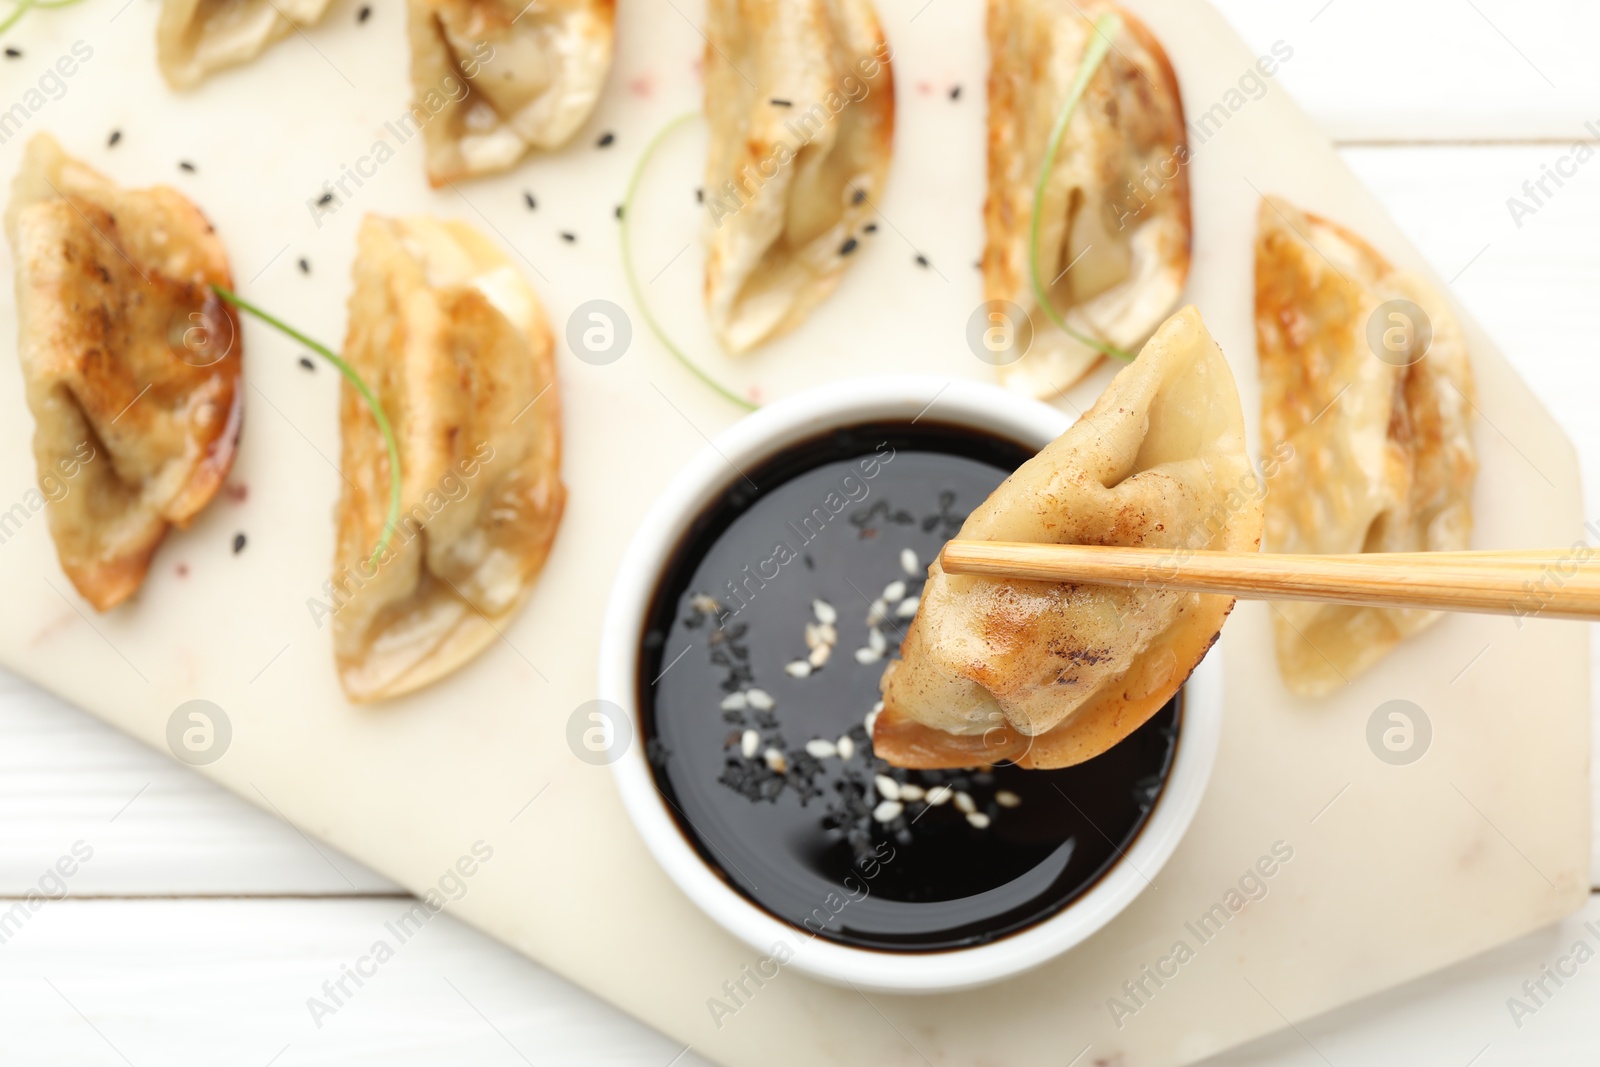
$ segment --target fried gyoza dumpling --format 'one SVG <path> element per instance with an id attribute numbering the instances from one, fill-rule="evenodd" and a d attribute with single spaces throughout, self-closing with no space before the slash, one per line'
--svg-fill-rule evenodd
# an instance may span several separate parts
<path id="1" fill-rule="evenodd" d="M 435 188 L 458 179 L 508 170 L 531 149 L 553 150 L 566 143 L 592 114 L 612 60 L 614 0 L 411 0 L 407 0 L 414 118 L 423 129 L 428 177 Z"/>
<path id="2" fill-rule="evenodd" d="M 1274 552 L 1317 553 L 1445 551 L 1467 549 L 1472 526 L 1470 495 L 1477 464 L 1469 433 L 1474 382 L 1464 336 L 1447 303 L 1419 279 L 1397 270 L 1356 234 L 1276 198 L 1261 202 L 1256 256 L 1256 330 L 1261 370 L 1263 449 L 1292 455 L 1273 478 L 1266 502 L 1266 549 Z M 1274 619 L 1278 665 L 1289 688 L 1304 696 L 1325 695 L 1369 668 L 1403 639 L 1437 621 L 1439 612 L 1299 602 L 1277 603 Z"/>
<path id="3" fill-rule="evenodd" d="M 1190 261 L 1190 212 L 1183 110 L 1176 78 L 1158 41 L 1139 21 L 1106 0 L 990 0 L 987 16 L 990 49 L 988 191 L 985 207 L 986 245 L 983 260 L 985 300 L 1015 303 L 1031 318 L 1034 339 L 1023 358 L 998 368 L 1005 385 L 1042 398 L 1057 395 L 1073 385 L 1102 358 L 1101 353 L 1061 330 L 1037 302 L 1031 276 L 1030 247 L 1034 200 L 1051 135 L 1097 31 L 1092 21 L 1109 12 L 1120 16 L 1122 27 L 1070 119 L 1043 195 L 1038 247 L 1041 280 L 1052 305 L 1074 331 L 1132 353 L 1171 312 L 1184 288 Z"/>
<path id="4" fill-rule="evenodd" d="M 304 27 L 315 25 L 328 9 L 330 0 L 163 0 L 157 32 L 158 61 L 162 74 L 174 89 L 190 89 L 212 72 L 251 61 L 272 43 Z"/>
<path id="5" fill-rule="evenodd" d="M 793 327 L 834 290 L 885 185 L 894 126 L 894 90 L 888 48 L 870 0 L 708 0 L 706 28 L 705 107 L 710 133 L 704 192 L 711 219 L 704 292 L 710 323 L 724 349 L 736 356 Z"/>
<path id="6" fill-rule="evenodd" d="M 186 526 L 214 495 L 231 469 L 242 420 L 241 356 L 236 317 L 210 288 L 233 284 L 225 251 L 209 222 L 191 202 L 170 187 L 125 190 L 65 153 L 49 134 L 39 134 L 28 144 L 5 218 L 15 261 L 20 358 L 29 406 L 36 421 L 33 449 L 61 567 L 81 595 L 103 612 L 136 592 L 169 526 Z"/>
<path id="7" fill-rule="evenodd" d="M 874 726 L 874 752 L 898 767 L 927 768 L 973 766 L 1008 760 L 1033 769 L 1078 764 L 1105 751 L 1144 723 L 1171 698 L 1210 648 L 1234 602 L 1229 596 L 1154 589 L 1017 581 L 945 573 L 935 561 L 899 660 L 891 664 L 883 679 L 884 707 Z M 1175 565 L 1191 550 L 1254 551 L 1261 536 L 1261 487 L 1246 453 L 1243 417 L 1231 369 L 1192 307 L 1170 318 L 1082 418 L 1004 482 L 966 520 L 957 536 L 964 539 L 1171 548 Z"/>
<path id="8" fill-rule="evenodd" d="M 375 562 L 372 554 L 383 532 L 390 498 L 390 465 L 383 436 L 370 409 L 347 382 L 341 400 L 343 494 L 339 500 L 333 629 L 340 683 L 353 702 L 377 700 L 415 690 L 457 669 L 498 638 L 522 605 L 547 558 L 563 511 L 565 491 L 559 477 L 560 433 L 552 333 L 539 300 L 522 275 L 492 243 L 464 223 L 419 217 L 396 220 L 368 216 L 360 231 L 344 357 L 373 390 L 393 427 L 401 458 L 401 513 L 398 530 Z"/>

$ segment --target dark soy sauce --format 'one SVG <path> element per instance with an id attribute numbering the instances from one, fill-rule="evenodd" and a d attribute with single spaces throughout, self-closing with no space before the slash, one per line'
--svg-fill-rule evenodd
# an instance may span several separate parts
<path id="1" fill-rule="evenodd" d="M 922 422 L 862 425 L 803 442 L 737 480 L 695 520 L 666 570 L 644 633 L 639 705 L 654 778 L 685 836 L 733 888 L 769 913 L 809 933 L 852 946 L 903 951 L 950 949 L 989 942 L 1052 916 L 1093 885 L 1137 836 L 1166 781 L 1178 738 L 1179 698 L 1109 752 L 1079 766 L 1055 771 L 1023 771 L 1009 765 L 960 771 L 905 772 L 874 758 L 864 719 L 878 701 L 878 680 L 911 621 L 887 603 L 888 618 L 878 623 L 888 650 L 877 662 L 858 663 L 856 650 L 870 647 L 871 603 L 903 581 L 909 598 L 921 591 L 927 565 L 971 510 L 1032 454 L 1008 441 L 963 428 Z M 818 600 L 833 609 L 836 640 L 823 666 L 800 678 L 789 672 L 810 655 L 806 627 L 820 628 Z M 885 810 L 880 773 L 924 795 Z M 945 804 L 928 804 L 939 786 L 950 790 Z M 901 563 L 906 549 L 915 554 L 915 577 Z M 757 746 L 751 759 L 743 751 L 751 730 Z M 806 751 L 810 741 L 823 741 L 821 757 Z"/>

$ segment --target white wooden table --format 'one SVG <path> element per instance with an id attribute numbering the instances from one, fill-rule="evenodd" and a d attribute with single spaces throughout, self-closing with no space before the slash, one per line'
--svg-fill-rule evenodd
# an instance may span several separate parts
<path id="1" fill-rule="evenodd" d="M 0 932 L 0 1064 L 373 1064 L 540 1063 L 669 1065 L 701 1062 L 665 1038 L 448 917 L 432 924 L 319 1028 L 305 1006 L 405 908 L 405 896 L 390 882 L 29 685 L 0 673 L 0 917 L 35 890 L 61 857 L 91 852 L 68 881 L 68 894 Z M 1282 39 L 1295 49 L 1278 79 L 1343 146 L 1342 152 L 1513 360 L 1585 457 L 1586 500 L 1600 500 L 1600 223 L 1600 5 L 1562 0 L 1217 0 L 1257 52 Z M 1585 963 L 1532 1014 L 1514 1021 L 1505 1003 L 1582 940 L 1600 949 L 1600 897 L 1574 920 L 1412 985 L 1291 1027 L 1214 1064 L 1589 1064 L 1600 1060 L 1600 962 Z M 1535 205 L 1522 186 L 1563 162 L 1580 139 L 1597 153 Z M 1465 1015 L 1499 1018 L 1492 1042 L 1464 1047 L 1451 1023 Z M 1513 195 L 1538 208 L 1517 220 L 1506 203 Z M 26 42 L 26 20 L 5 42 Z"/>

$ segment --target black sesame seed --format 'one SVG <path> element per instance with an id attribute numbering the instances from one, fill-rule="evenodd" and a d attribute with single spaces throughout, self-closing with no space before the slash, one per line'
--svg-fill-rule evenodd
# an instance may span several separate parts
<path id="1" fill-rule="evenodd" d="M 191 162 L 185 160 L 179 162 L 180 169 L 193 174 L 196 170 L 196 166 Z"/>
<path id="2" fill-rule="evenodd" d="M 371 7 L 367 5 L 363 5 L 358 11 L 357 16 L 358 23 L 364 23 L 371 17 Z"/>
<path id="3" fill-rule="evenodd" d="M 959 84 L 952 87 L 949 92 L 949 96 L 950 100 L 954 101 L 960 98 L 962 92 L 962 88 Z"/>
<path id="4" fill-rule="evenodd" d="M 246 536 L 242 531 L 234 536 L 232 544 L 233 553 L 238 554 L 245 548 L 247 540 Z"/>
<path id="5" fill-rule="evenodd" d="M 308 260 L 302 257 L 298 261 L 298 266 L 301 272 L 306 274 L 310 274 L 310 265 Z"/>
<path id="6" fill-rule="evenodd" d="M 926 268 L 930 265 L 929 261 L 925 255 L 919 253 L 915 258 L 915 262 L 921 267 Z"/>
<path id="7" fill-rule="evenodd" d="M 575 243 L 576 239 L 576 234 L 569 231 L 563 231 L 559 234 L 563 240 L 569 243 Z"/>
<path id="8" fill-rule="evenodd" d="M 615 217 L 619 220 L 623 219 L 624 215 L 624 205 L 618 204 L 615 209 Z"/>
<path id="9" fill-rule="evenodd" d="M 695 191 L 695 195 L 697 203 L 704 203 L 704 195 L 703 188 L 697 188 Z"/>
<path id="10" fill-rule="evenodd" d="M 318 206 L 324 206 L 332 202 L 334 198 L 334 194 L 328 192 L 319 197 L 317 201 Z"/>
<path id="11" fill-rule="evenodd" d="M 537 207 L 537 201 L 533 194 L 525 191 L 524 196 L 525 202 L 529 210 L 535 210 Z"/>
<path id="12" fill-rule="evenodd" d="M 299 359 L 300 366 L 306 371 L 311 372 L 315 372 L 315 363 L 307 356 L 301 356 Z"/>
<path id="13" fill-rule="evenodd" d="M 785 108 L 792 107 L 792 102 L 786 99 L 778 98 L 772 98 L 769 102 L 772 106 Z"/>
<path id="14" fill-rule="evenodd" d="M 845 240 L 839 249 L 839 255 L 846 256 L 854 252 L 858 246 L 856 238 L 852 237 Z"/>
<path id="15" fill-rule="evenodd" d="M 859 189 L 855 189 L 852 198 L 852 203 L 859 204 L 865 200 L 867 195 L 864 190 Z"/>
<path id="16" fill-rule="evenodd" d="M 864 231 L 868 233 L 874 233 L 877 231 L 878 227 L 876 223 L 869 223 L 864 226 Z"/>
<path id="17" fill-rule="evenodd" d="M 122 136 L 121 130 L 113 130 L 108 139 L 108 147 L 118 144 Z"/>
<path id="18" fill-rule="evenodd" d="M 6 47 L 5 52 L 6 56 L 10 58 L 21 58 L 23 53 L 18 49 L 14 47 Z"/>
<path id="19" fill-rule="evenodd" d="M 597 146 L 603 148 L 608 147 L 614 143 L 615 139 L 614 133 L 608 131 L 602 134 L 597 141 Z"/>

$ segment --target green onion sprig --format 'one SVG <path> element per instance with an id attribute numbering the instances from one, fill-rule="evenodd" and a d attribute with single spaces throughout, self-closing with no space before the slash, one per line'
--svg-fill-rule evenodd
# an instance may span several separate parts
<path id="1" fill-rule="evenodd" d="M 624 198 L 620 231 L 621 250 L 624 273 L 631 292 L 649 329 L 669 352 L 699 379 L 722 397 L 746 411 L 754 411 L 759 406 L 740 396 L 717 381 L 697 364 L 668 337 L 649 307 L 635 270 L 631 248 L 629 227 L 634 215 L 634 203 L 637 191 L 649 162 L 663 141 L 673 132 L 698 116 L 699 112 L 692 111 L 677 116 L 660 129 L 647 144 L 632 173 Z"/>
<path id="2" fill-rule="evenodd" d="M 83 0 L 10 0 L 15 6 L 13 11 L 0 22 L 0 35 L 2 35 L 18 22 L 28 11 L 34 8 L 47 9 L 55 9 L 69 7 L 81 2 Z"/>
<path id="3" fill-rule="evenodd" d="M 1041 272 L 1039 247 L 1042 210 L 1048 180 L 1054 168 L 1059 149 L 1070 121 L 1082 99 L 1092 78 L 1108 54 L 1112 39 L 1122 26 L 1121 18 L 1114 13 L 1105 13 L 1094 22 L 1094 34 L 1050 135 L 1033 199 L 1029 253 L 1031 282 L 1036 301 L 1056 326 L 1076 340 L 1103 354 L 1125 361 L 1131 361 L 1135 356 L 1111 344 L 1083 334 L 1069 326 L 1051 301 Z"/>
<path id="4" fill-rule="evenodd" d="M 398 444 L 391 425 L 382 406 L 369 386 L 348 362 L 339 355 L 266 311 L 247 302 L 225 287 L 213 284 L 212 289 L 220 298 L 254 316 L 312 350 L 335 367 L 345 379 L 355 388 L 369 408 L 383 436 L 389 457 L 390 489 L 388 512 L 383 531 L 368 561 L 375 565 L 387 548 L 398 525 L 401 496 L 401 468 Z"/>

